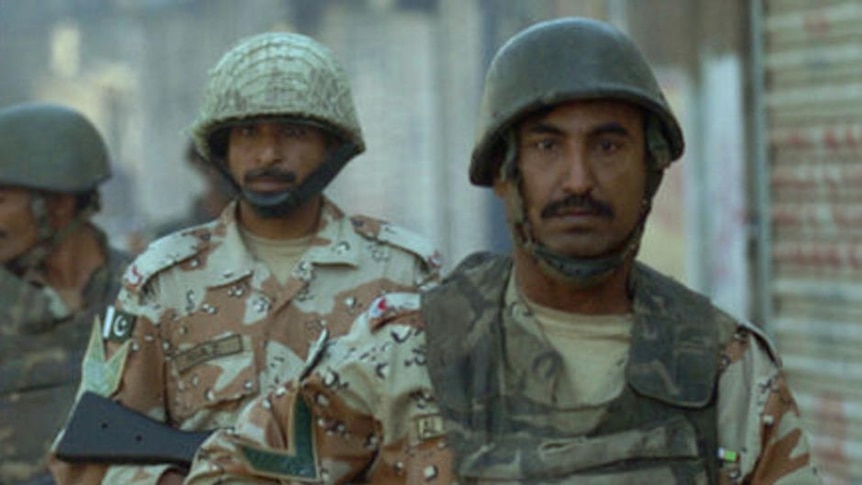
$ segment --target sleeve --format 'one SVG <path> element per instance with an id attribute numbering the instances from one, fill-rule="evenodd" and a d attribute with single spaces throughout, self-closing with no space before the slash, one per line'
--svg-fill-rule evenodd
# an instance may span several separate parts
<path id="1" fill-rule="evenodd" d="M 150 287 L 146 297 L 127 288 L 121 290 L 115 303 L 109 307 L 101 318 L 97 318 L 86 354 L 82 363 L 82 376 L 78 394 L 89 391 L 110 397 L 128 407 L 143 413 L 158 421 L 166 422 L 167 414 L 164 399 L 164 372 L 163 365 L 165 358 L 159 326 L 158 306 L 154 299 L 154 287 Z M 168 466 L 108 466 L 97 464 L 72 464 L 60 461 L 52 455 L 49 460 L 52 473 L 58 484 L 77 483 L 95 483 L 154 484 Z"/>
<path id="2" fill-rule="evenodd" d="M 257 483 L 344 483 L 351 477 L 357 476 L 373 457 L 373 449 L 367 449 L 351 436 L 366 436 L 374 431 L 367 416 L 351 421 L 348 427 L 335 431 L 325 425 L 328 414 L 319 413 L 320 409 L 309 406 L 305 395 L 292 383 L 250 403 L 241 414 L 235 427 L 216 431 L 199 449 L 186 482 L 190 484 Z"/>
<path id="3" fill-rule="evenodd" d="M 718 422 L 722 483 L 793 484 L 820 484 L 821 480 L 811 457 L 810 448 L 798 407 L 785 379 L 779 360 L 767 339 L 753 328 L 741 326 L 725 350 L 723 358 L 726 365 L 719 382 Z"/>
<path id="4" fill-rule="evenodd" d="M 288 483 L 305 483 L 320 480 L 326 483 L 348 483 L 358 481 L 393 484 L 426 483 L 450 483 L 448 473 L 449 453 L 442 439 L 442 422 L 430 391 L 430 383 L 424 363 L 424 332 L 415 325 L 418 313 L 411 311 L 377 327 L 379 318 L 375 314 L 386 313 L 391 306 L 385 302 L 398 300 L 398 295 L 389 295 L 381 302 L 377 302 L 354 325 L 350 333 L 329 343 L 323 355 L 298 384 L 290 384 L 250 404 L 244 411 L 234 431 L 217 431 L 198 452 L 187 483 L 195 485 L 218 483 L 250 483 L 254 480 L 278 480 Z"/>

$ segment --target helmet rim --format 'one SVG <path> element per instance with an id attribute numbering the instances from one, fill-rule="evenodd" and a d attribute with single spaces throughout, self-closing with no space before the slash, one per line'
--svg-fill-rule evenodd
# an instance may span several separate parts
<path id="1" fill-rule="evenodd" d="M 469 174 L 471 183 L 481 186 L 493 185 L 499 162 L 493 155 L 504 134 L 526 116 L 535 111 L 569 101 L 582 101 L 604 99 L 629 102 L 656 116 L 660 122 L 662 135 L 667 139 L 671 162 L 682 156 L 685 144 L 682 130 L 642 53 L 626 35 L 608 23 L 586 18 L 567 18 L 537 23 L 513 37 L 502 46 L 493 59 L 487 73 L 481 102 L 476 142 L 472 153 Z"/>

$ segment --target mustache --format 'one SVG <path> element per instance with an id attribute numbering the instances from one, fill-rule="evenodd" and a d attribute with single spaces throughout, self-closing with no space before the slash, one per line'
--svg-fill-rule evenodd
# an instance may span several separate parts
<path id="1" fill-rule="evenodd" d="M 542 210 L 540 215 L 542 219 L 545 219 L 562 215 L 565 210 L 571 208 L 586 210 L 602 217 L 608 218 L 612 218 L 614 214 L 612 207 L 587 195 L 571 195 L 563 199 L 551 202 Z"/>
<path id="2" fill-rule="evenodd" d="M 296 173 L 290 170 L 284 170 L 274 167 L 260 167 L 262 168 L 253 169 L 246 173 L 243 178 L 244 182 L 247 183 L 252 182 L 258 179 L 270 179 L 287 183 L 294 183 L 297 179 Z"/>

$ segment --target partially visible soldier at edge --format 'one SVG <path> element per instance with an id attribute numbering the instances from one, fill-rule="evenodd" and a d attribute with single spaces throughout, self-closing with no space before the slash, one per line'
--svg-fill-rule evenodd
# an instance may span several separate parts
<path id="1" fill-rule="evenodd" d="M 265 33 L 244 40 L 228 51 L 210 72 L 199 115 L 191 128 L 199 152 L 232 183 L 239 195 L 215 221 L 168 235 L 152 243 L 132 264 L 124 276 L 119 297 L 105 317 L 104 332 L 85 358 L 102 371 L 82 376 L 82 389 L 97 392 L 178 429 L 200 431 L 232 426 L 240 409 L 255 397 L 298 375 L 311 348 L 329 335 L 342 335 L 373 300 L 386 293 L 421 290 L 439 280 L 439 254 L 424 238 L 386 222 L 365 216 L 348 216 L 321 192 L 342 167 L 365 148 L 346 74 L 330 50 L 309 37 L 290 33 Z M 134 466 L 71 465 L 55 458 L 51 466 L 58 483 L 154 484 L 180 483 L 186 471 L 170 465 Z"/>
<path id="2" fill-rule="evenodd" d="M 330 341 L 311 362 L 303 378 L 249 404 L 234 429 L 217 432 L 198 450 L 187 484 L 292 482 L 451 483 L 819 484 L 800 417 L 773 346 L 760 331 L 723 313 L 705 298 L 636 260 L 640 239 L 665 169 L 684 152 L 683 134 L 644 57 L 630 39 L 609 24 L 591 19 L 567 18 L 536 24 L 513 37 L 495 56 L 487 76 L 469 177 L 475 185 L 492 187 L 505 203 L 514 246 L 512 256 L 477 254 L 466 259 L 440 285 L 423 294 L 390 294 L 381 298 L 357 320 L 349 334 Z"/>
<path id="3" fill-rule="evenodd" d="M 111 177 L 109 157 L 104 141 L 94 126 L 81 113 L 64 106 L 46 103 L 24 103 L 0 109 L 0 282 L 0 484 L 52 484 L 46 461 L 51 443 L 61 427 L 75 396 L 80 377 L 80 365 L 95 318 L 117 297 L 120 275 L 131 260 L 130 256 L 110 246 L 107 235 L 90 220 L 100 208 L 98 187 Z"/>

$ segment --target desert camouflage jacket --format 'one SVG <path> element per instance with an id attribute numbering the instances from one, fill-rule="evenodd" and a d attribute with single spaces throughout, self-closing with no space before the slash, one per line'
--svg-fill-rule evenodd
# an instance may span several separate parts
<path id="1" fill-rule="evenodd" d="M 518 330 L 535 325 L 525 304 L 517 298 L 499 305 L 508 277 L 508 263 L 496 260 L 481 268 L 482 275 L 465 284 L 452 277 L 431 293 L 445 293 L 446 285 L 457 284 L 462 297 L 445 300 L 463 315 L 464 331 L 447 333 L 450 346 L 479 350 L 468 355 L 475 366 L 483 343 L 496 339 L 474 333 L 472 329 L 501 324 L 505 335 L 503 367 L 510 390 L 532 401 L 531 406 L 497 393 L 464 396 L 465 416 L 477 419 L 460 419 L 452 410 L 451 388 L 501 389 L 494 380 L 495 372 L 482 376 L 450 359 L 451 371 L 444 380 L 430 378 L 429 363 L 449 351 L 429 344 L 429 322 L 418 309 L 430 301 L 415 295 L 388 295 L 375 302 L 346 336 L 331 341 L 317 361 L 310 360 L 307 376 L 255 401 L 244 412 L 235 430 L 216 433 L 200 448 L 188 482 L 194 485 L 222 483 L 232 478 L 248 483 L 279 481 L 285 483 L 438 483 L 821 483 L 812 464 L 799 413 L 769 342 L 751 327 L 719 313 L 715 317 L 730 323 L 728 329 L 716 332 L 714 341 L 688 342 L 705 349 L 714 348 L 715 373 L 702 388 L 680 393 L 675 400 L 687 408 L 712 407 L 714 445 L 698 444 L 686 419 L 670 420 L 666 426 L 625 430 L 597 437 L 590 433 L 565 441 L 550 422 L 554 414 L 566 411 L 577 420 L 577 410 L 557 409 L 537 414 L 533 411 L 550 409 L 555 377 L 547 365 L 513 367 L 545 353 L 532 334 Z M 662 383 L 640 377 L 631 368 L 652 361 L 649 341 L 674 334 L 674 328 L 656 329 L 636 324 L 635 332 L 648 332 L 633 339 L 626 381 L 658 399 L 677 393 L 669 385 L 681 382 L 677 375 Z M 699 449 L 710 449 L 719 456 L 700 458 L 717 464 L 711 477 L 702 475 L 681 479 L 668 464 L 698 460 Z M 650 303 L 635 303 L 635 314 L 663 303 L 651 291 L 664 277 L 642 266 L 635 280 Z M 669 458 L 662 467 L 631 473 L 613 460 L 629 458 L 637 461 Z M 674 322 L 696 308 L 675 307 L 666 300 L 667 322 Z M 482 446 L 471 447 L 470 433 L 484 433 L 503 442 L 487 439 Z M 504 417 L 490 410 L 500 402 L 515 404 Z M 683 356 L 661 364 L 692 363 Z M 505 315 L 501 319 L 481 320 L 487 314 Z M 525 419 L 513 425 L 494 421 Z M 639 417 L 626 416 L 621 421 L 638 421 Z M 671 338 L 688 340 L 690 336 L 677 334 Z M 619 421 L 608 410 L 609 421 Z M 483 308 L 494 300 L 496 308 Z M 682 375 L 691 369 L 676 368 Z"/>
<path id="2" fill-rule="evenodd" d="M 209 430 L 233 425 L 240 408 L 259 394 L 264 394 L 298 375 L 309 351 L 322 335 L 342 335 L 374 299 L 391 292 L 418 291 L 438 281 L 439 255 L 425 239 L 393 225 L 363 216 L 345 217 L 338 207 L 326 200 L 317 232 L 284 286 L 280 285 L 264 264 L 254 259 L 245 247 L 235 216 L 237 204 L 230 204 L 215 222 L 178 232 L 156 241 L 134 261 L 123 278 L 123 289 L 103 320 L 101 345 L 96 345 L 87 352 L 82 388 L 108 396 L 182 430 Z M 167 466 L 136 467 L 115 465 L 108 470 L 103 483 L 154 483 Z M 55 461 L 51 468 L 60 483 L 95 483 L 104 472 L 101 466 L 69 467 Z"/>
<path id="3" fill-rule="evenodd" d="M 100 230 L 99 234 L 107 259 L 107 263 L 93 274 L 84 289 L 82 310 L 70 313 L 58 295 L 50 289 L 26 282 L 0 267 L 0 484 L 10 484 L 47 474 L 46 459 L 51 442 L 60 428 L 73 401 L 80 376 L 80 366 L 95 315 L 102 313 L 117 295 L 121 275 L 131 260 L 130 256 L 109 247 L 105 236 Z"/>

